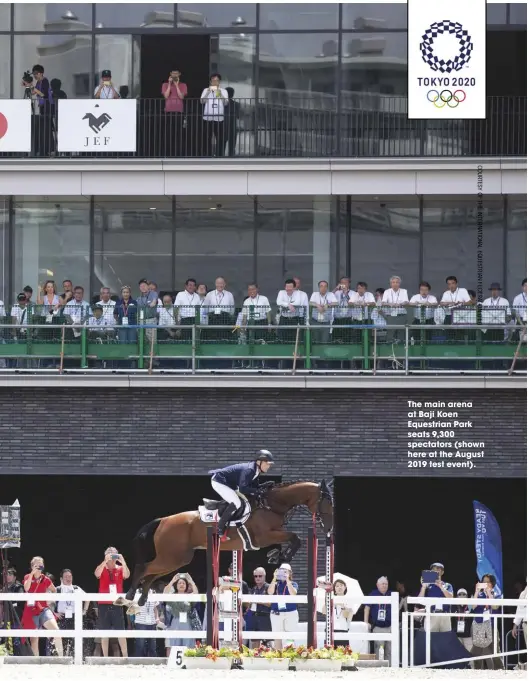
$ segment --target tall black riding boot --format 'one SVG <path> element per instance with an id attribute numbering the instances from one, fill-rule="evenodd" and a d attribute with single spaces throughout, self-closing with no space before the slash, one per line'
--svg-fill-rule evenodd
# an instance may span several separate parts
<path id="1" fill-rule="evenodd" d="M 223 535 L 227 525 L 234 512 L 236 508 L 235 504 L 229 503 L 222 514 L 219 519 L 218 526 L 218 535 L 221 536 Z"/>

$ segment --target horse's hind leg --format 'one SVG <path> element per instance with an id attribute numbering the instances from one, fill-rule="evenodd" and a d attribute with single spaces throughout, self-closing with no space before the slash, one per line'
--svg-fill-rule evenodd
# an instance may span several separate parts
<path id="1" fill-rule="evenodd" d="M 127 599 L 131 602 L 127 610 L 127 615 L 134 615 L 139 612 L 141 607 L 145 604 L 147 600 L 150 587 L 157 577 L 163 575 L 151 574 L 145 577 L 144 577 L 141 583 L 141 588 L 142 592 L 140 597 L 137 603 L 134 603 L 135 591 L 129 598 L 130 590 L 127 594 Z"/>

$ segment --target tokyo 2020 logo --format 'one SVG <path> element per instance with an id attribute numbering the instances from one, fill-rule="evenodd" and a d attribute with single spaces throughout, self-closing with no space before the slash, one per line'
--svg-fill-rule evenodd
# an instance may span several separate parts
<path id="1" fill-rule="evenodd" d="M 433 90 L 428 91 L 426 97 L 429 102 L 433 103 L 436 108 L 444 108 L 446 105 L 450 108 L 455 108 L 466 99 L 466 92 L 460 89 L 453 92 L 447 89 L 441 91 Z"/>
<path id="2" fill-rule="evenodd" d="M 422 40 L 420 46 L 423 61 L 434 71 L 442 73 L 448 73 L 460 71 L 470 60 L 472 54 L 473 46 L 472 39 L 467 30 L 464 29 L 461 23 L 445 20 L 432 23 L 422 36 Z M 458 39 L 459 47 L 459 52 L 451 59 L 441 59 L 434 53 L 434 44 L 437 37 L 443 34 L 451 34 Z"/>

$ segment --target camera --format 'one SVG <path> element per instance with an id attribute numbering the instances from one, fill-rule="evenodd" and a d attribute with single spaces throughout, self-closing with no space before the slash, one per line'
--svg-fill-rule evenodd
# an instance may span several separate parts
<path id="1" fill-rule="evenodd" d="M 22 76 L 22 80 L 25 84 L 29 86 L 33 81 L 33 78 L 32 73 L 28 70 L 26 70 Z"/>
<path id="2" fill-rule="evenodd" d="M 283 581 L 286 580 L 286 571 L 283 569 L 278 569 L 277 574 L 277 578 L 279 581 Z"/>
<path id="3" fill-rule="evenodd" d="M 114 560 L 115 560 L 119 559 L 119 555 L 117 554 L 111 554 L 111 558 Z"/>

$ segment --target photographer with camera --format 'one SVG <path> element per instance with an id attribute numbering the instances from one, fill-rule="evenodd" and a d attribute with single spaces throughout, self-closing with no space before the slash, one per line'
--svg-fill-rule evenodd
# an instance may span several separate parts
<path id="1" fill-rule="evenodd" d="M 273 632 L 290 632 L 295 631 L 299 622 L 299 613 L 296 603 L 289 603 L 281 602 L 271 604 L 270 617 Z M 282 563 L 279 568 L 275 570 L 273 578 L 268 588 L 268 595 L 293 596 L 297 595 L 298 589 L 298 584 L 292 581 L 292 570 L 290 564 Z M 283 647 L 285 641 L 277 639 L 275 642 L 275 648 L 280 651 Z"/>
<path id="2" fill-rule="evenodd" d="M 23 74 L 21 85 L 24 89 L 24 98 L 30 98 L 36 103 L 36 107 L 33 111 L 34 114 L 38 114 L 39 118 L 32 118 L 34 144 L 34 148 L 36 155 L 47 156 L 51 149 L 52 127 L 53 94 L 48 80 L 44 75 L 44 67 L 36 63 L 32 68 L 31 72 L 27 71 Z"/>
<path id="3" fill-rule="evenodd" d="M 99 600 L 97 629 L 121 631 L 125 629 L 125 623 L 122 606 L 112 605 L 119 595 L 124 593 L 123 581 L 130 577 L 130 571 L 125 560 L 115 547 L 108 547 L 105 551 L 103 560 L 94 571 L 95 576 L 99 581 L 99 594 L 111 594 L 112 598 Z M 119 645 L 123 659 L 128 657 L 126 638 L 118 638 Z M 108 638 L 101 638 L 101 647 L 103 656 L 108 658 Z"/>
<path id="4" fill-rule="evenodd" d="M 28 600 L 25 605 L 22 618 L 22 629 L 34 629 L 45 628 L 49 630 L 58 630 L 58 625 L 54 615 L 47 601 L 40 601 Z M 25 575 L 23 582 L 24 592 L 34 594 L 43 594 L 49 592 L 54 593 L 57 591 L 52 581 L 45 575 L 44 561 L 41 556 L 35 556 L 30 562 L 31 572 Z M 30 643 L 34 656 L 39 657 L 39 639 L 36 637 L 31 637 Z M 63 647 L 62 638 L 54 638 L 55 646 L 58 656 L 63 656 Z"/>
<path id="5" fill-rule="evenodd" d="M 442 580 L 444 573 L 444 565 L 441 563 L 434 563 L 430 566 L 430 570 L 424 571 L 421 577 L 421 589 L 419 593 L 419 597 L 445 598 L 448 599 L 453 598 L 453 588 L 451 584 Z M 451 618 L 442 616 L 437 617 L 431 617 L 430 624 L 432 633 L 451 631 Z M 432 607 L 432 611 L 450 613 L 450 604 L 444 605 L 438 604 Z M 414 610 L 423 612 L 426 610 L 417 606 Z"/>
<path id="6" fill-rule="evenodd" d="M 111 70 L 103 70 L 101 76 L 101 81 L 99 85 L 95 88 L 94 95 L 94 99 L 119 99 L 120 97 L 118 90 L 117 91 L 112 82 Z"/>

